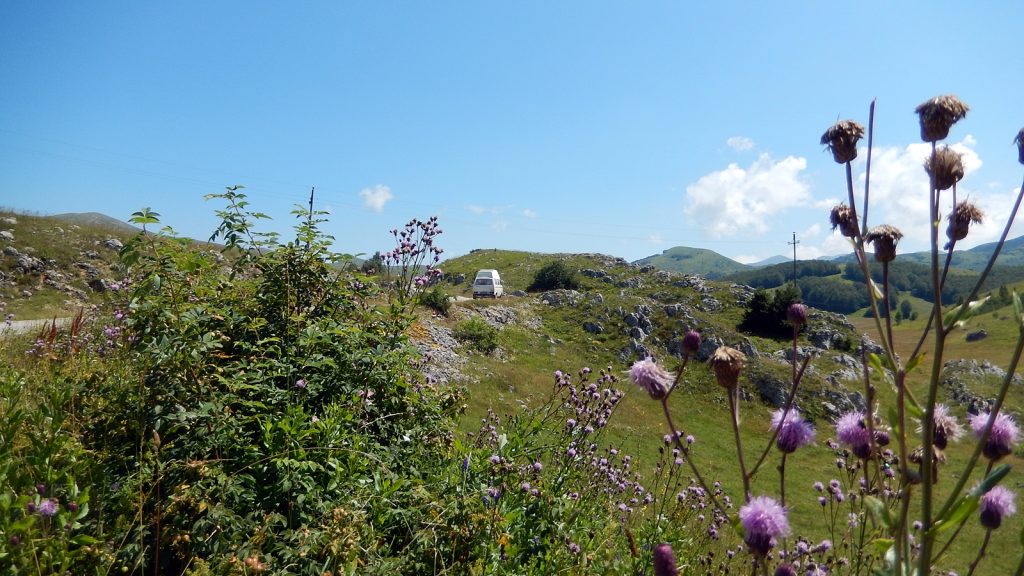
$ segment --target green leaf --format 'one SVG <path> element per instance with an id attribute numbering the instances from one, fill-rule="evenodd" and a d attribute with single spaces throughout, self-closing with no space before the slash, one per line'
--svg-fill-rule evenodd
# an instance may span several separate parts
<path id="1" fill-rule="evenodd" d="M 888 531 L 893 527 L 893 519 L 890 511 L 883 501 L 876 497 L 872 496 L 866 496 L 864 500 L 868 509 L 875 521 L 883 525 Z"/>
<path id="2" fill-rule="evenodd" d="M 905 373 L 909 374 L 920 364 L 926 355 L 926 352 L 921 352 L 912 357 L 909 361 L 905 369 Z"/>
<path id="3" fill-rule="evenodd" d="M 882 555 L 886 554 L 890 548 L 893 548 L 895 540 L 890 538 L 878 538 L 872 542 L 875 548 L 877 554 Z"/>
<path id="4" fill-rule="evenodd" d="M 948 530 L 953 527 L 961 524 L 971 514 L 979 507 L 980 496 L 975 496 L 973 492 L 963 496 L 949 514 L 949 518 L 936 520 L 935 524 L 928 530 L 928 536 L 934 537 Z"/>
<path id="5" fill-rule="evenodd" d="M 1015 290 L 1012 293 L 1012 300 L 1014 308 L 1015 318 L 1017 319 L 1021 329 L 1024 329 L 1024 307 L 1018 294 Z"/>
<path id="6" fill-rule="evenodd" d="M 947 312 L 943 318 L 943 325 L 946 330 L 951 329 L 953 325 L 960 325 L 965 321 L 969 319 L 992 297 L 990 295 L 979 300 L 970 302 L 965 306 L 958 306 Z"/>
<path id="7" fill-rule="evenodd" d="M 982 482 L 971 491 L 971 495 L 979 497 L 986 493 L 1007 475 L 1012 468 L 1010 464 L 1002 464 L 994 469 Z"/>

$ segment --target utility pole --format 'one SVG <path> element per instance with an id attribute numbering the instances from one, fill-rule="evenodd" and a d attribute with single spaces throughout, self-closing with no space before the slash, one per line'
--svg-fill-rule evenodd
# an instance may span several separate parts
<path id="1" fill-rule="evenodd" d="M 800 243 L 796 238 L 795 232 L 793 231 L 792 242 L 786 243 L 793 246 L 793 282 L 795 287 L 797 283 L 797 266 L 796 249 L 796 245 Z"/>
<path id="2" fill-rule="evenodd" d="M 307 215 L 307 226 L 312 227 L 315 187 L 314 185 L 311 189 L 309 201 L 309 209 Z M 308 251 L 310 247 L 310 241 L 308 237 L 305 246 L 305 250 Z"/>

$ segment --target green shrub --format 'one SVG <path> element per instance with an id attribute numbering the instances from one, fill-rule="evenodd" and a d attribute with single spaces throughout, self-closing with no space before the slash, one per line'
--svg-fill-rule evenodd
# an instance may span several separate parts
<path id="1" fill-rule="evenodd" d="M 559 261 L 554 261 L 540 268 L 535 275 L 533 281 L 526 290 L 531 291 L 540 291 L 560 289 L 577 289 L 581 286 L 575 276 L 575 273 L 567 268 L 563 262 Z"/>
<path id="2" fill-rule="evenodd" d="M 485 354 L 491 353 L 497 346 L 497 330 L 478 317 L 473 317 L 459 323 L 454 330 L 453 334 L 455 338 L 469 345 L 473 348 Z"/>
<path id="3" fill-rule="evenodd" d="M 451 307 L 451 302 L 446 292 L 438 286 L 432 289 L 421 293 L 418 297 L 418 302 L 440 314 L 447 317 Z"/>

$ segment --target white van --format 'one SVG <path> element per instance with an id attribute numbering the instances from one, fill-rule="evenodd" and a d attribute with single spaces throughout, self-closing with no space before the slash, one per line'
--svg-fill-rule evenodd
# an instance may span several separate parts
<path id="1" fill-rule="evenodd" d="M 488 297 L 497 298 L 503 296 L 503 287 L 500 275 L 498 271 L 494 269 L 484 269 L 477 272 L 473 285 L 473 298 Z"/>

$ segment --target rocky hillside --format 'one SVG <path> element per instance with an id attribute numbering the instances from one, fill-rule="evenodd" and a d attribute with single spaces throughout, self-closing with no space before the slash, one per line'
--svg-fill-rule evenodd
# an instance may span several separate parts
<path id="1" fill-rule="evenodd" d="M 104 291 L 115 285 L 114 279 L 120 276 L 116 269 L 118 251 L 131 236 L 128 231 L 100 224 L 78 223 L 64 219 L 3 212 L 0 216 L 0 246 L 2 250 L 0 261 L 0 301 L 6 302 L 6 310 L 19 319 L 40 318 L 71 315 L 78 308 L 95 303 Z"/>
<path id="2" fill-rule="evenodd" d="M 423 318 L 418 340 L 423 350 L 431 352 L 437 379 L 500 380 L 504 364 L 535 368 L 540 373 L 562 367 L 561 358 L 577 358 L 582 363 L 624 370 L 635 360 L 650 355 L 671 366 L 678 361 L 682 335 L 694 328 L 704 335 L 698 358 L 705 361 L 718 345 L 726 344 L 742 350 L 748 357 L 749 397 L 777 407 L 784 402 L 790 368 L 791 342 L 763 338 L 737 330 L 744 307 L 754 292 L 749 286 L 708 280 L 700 276 L 667 272 L 604 255 L 570 254 L 551 255 L 487 250 L 446 262 L 446 290 L 453 295 L 467 295 L 476 268 L 499 268 L 511 295 L 496 301 L 466 301 L 455 304 L 449 318 Z M 861 338 L 842 315 L 812 310 L 807 331 L 802 335 L 798 354 L 815 358 L 806 378 L 805 412 L 828 418 L 862 404 L 860 393 L 846 390 L 848 385 L 859 390 L 857 350 Z M 501 344 L 490 359 L 473 352 L 451 335 L 460 323 L 475 316 L 499 331 Z M 523 291 L 539 268 L 557 259 L 576 273 L 580 288 L 527 293 Z M 706 367 L 696 367 L 698 377 L 713 388 Z"/>

